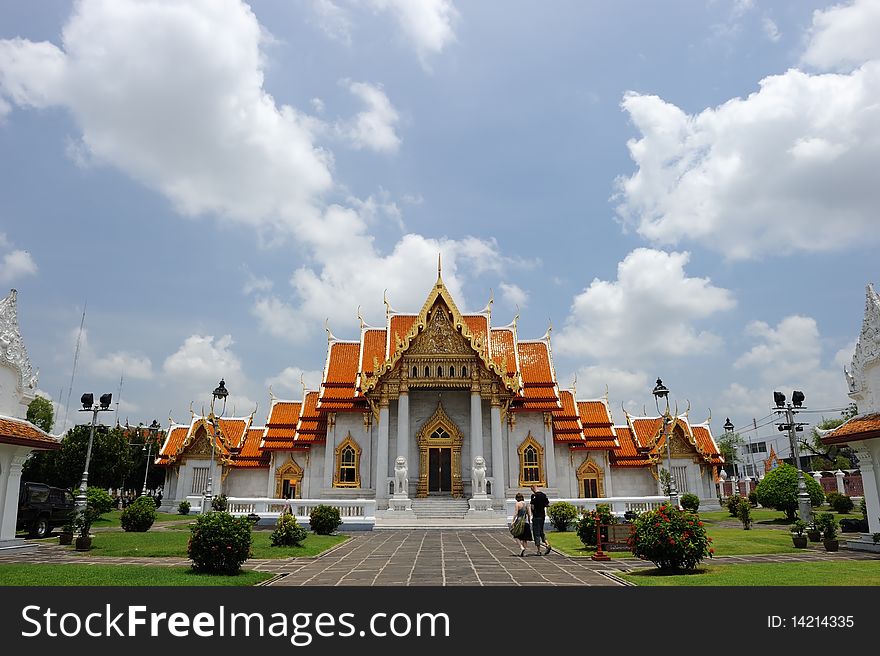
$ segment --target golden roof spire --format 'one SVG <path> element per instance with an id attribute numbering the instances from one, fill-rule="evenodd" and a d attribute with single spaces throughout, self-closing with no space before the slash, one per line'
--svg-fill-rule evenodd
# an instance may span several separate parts
<path id="1" fill-rule="evenodd" d="M 442 278 L 442 274 L 441 276 L 442 271 L 441 254 L 442 253 L 438 252 L 438 279 Z"/>

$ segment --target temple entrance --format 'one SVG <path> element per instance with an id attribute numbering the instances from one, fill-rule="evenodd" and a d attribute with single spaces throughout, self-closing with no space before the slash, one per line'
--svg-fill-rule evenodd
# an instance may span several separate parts
<path id="1" fill-rule="evenodd" d="M 452 490 L 452 449 L 448 447 L 428 448 L 428 494 L 450 494 Z"/>
<path id="2" fill-rule="evenodd" d="M 428 419 L 417 434 L 417 443 L 419 451 L 419 477 L 416 496 L 422 498 L 429 496 L 450 496 L 456 498 L 463 497 L 463 490 L 461 472 L 461 453 L 463 438 L 463 433 L 443 410 L 442 404 L 438 403 L 438 407 L 433 416 Z"/>

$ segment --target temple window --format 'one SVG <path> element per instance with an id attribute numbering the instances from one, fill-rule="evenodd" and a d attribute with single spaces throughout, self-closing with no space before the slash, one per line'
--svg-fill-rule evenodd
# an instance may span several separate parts
<path id="1" fill-rule="evenodd" d="M 520 487 L 526 487 L 533 484 L 542 486 L 546 484 L 544 478 L 544 451 L 542 445 L 534 439 L 530 432 L 526 439 L 518 448 L 518 452 L 520 464 Z"/>
<path id="2" fill-rule="evenodd" d="M 360 487 L 360 480 L 359 469 L 361 452 L 361 448 L 352 438 L 350 433 L 339 445 L 336 449 L 336 470 L 334 480 L 334 487 Z"/>
<path id="3" fill-rule="evenodd" d="M 200 495 L 204 494 L 207 486 L 208 474 L 209 467 L 195 467 L 193 470 L 193 479 L 192 483 L 191 494 L 196 494 Z"/>
<path id="4" fill-rule="evenodd" d="M 443 368 L 442 366 L 438 366 L 437 372 L 437 376 L 440 377 L 444 376 L 443 375 Z"/>
<path id="5" fill-rule="evenodd" d="M 462 377 L 467 377 L 468 373 L 467 372 L 467 368 L 468 367 L 464 366 L 462 368 Z"/>
<path id="6" fill-rule="evenodd" d="M 430 368 L 426 366 L 425 369 L 425 377 L 430 377 Z"/>
<path id="7" fill-rule="evenodd" d="M 418 376 L 418 370 L 416 366 L 414 366 L 412 370 L 412 376 L 413 378 L 417 378 Z"/>

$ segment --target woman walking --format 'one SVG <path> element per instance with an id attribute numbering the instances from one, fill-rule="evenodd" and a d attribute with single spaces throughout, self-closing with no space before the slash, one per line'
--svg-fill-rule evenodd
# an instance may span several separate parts
<path id="1" fill-rule="evenodd" d="M 529 504 L 525 502 L 524 497 L 521 493 L 517 493 L 515 497 L 516 501 L 513 519 L 511 525 L 511 533 L 519 545 L 520 549 L 519 557 L 523 557 L 526 549 L 532 540 L 530 513 Z"/>

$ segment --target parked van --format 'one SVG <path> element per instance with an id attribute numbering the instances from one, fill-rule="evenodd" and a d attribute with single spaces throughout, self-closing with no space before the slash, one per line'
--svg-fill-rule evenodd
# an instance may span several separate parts
<path id="1" fill-rule="evenodd" d="M 53 487 L 41 483 L 23 482 L 20 489 L 17 522 L 17 530 L 28 530 L 30 537 L 42 538 L 47 537 L 54 528 L 62 526 L 73 521 L 75 513 L 75 498 L 69 490 Z"/>

